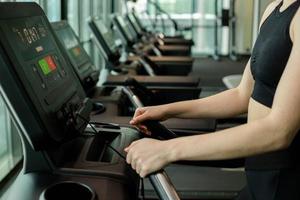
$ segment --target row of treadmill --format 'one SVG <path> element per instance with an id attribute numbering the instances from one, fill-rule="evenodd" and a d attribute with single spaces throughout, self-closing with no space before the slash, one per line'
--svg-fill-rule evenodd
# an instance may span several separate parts
<path id="1" fill-rule="evenodd" d="M 10 190 L 8 199 L 37 200 L 67 199 L 82 200 L 131 200 L 144 198 L 149 199 L 233 199 L 245 183 L 244 172 L 237 169 L 243 166 L 243 160 L 216 161 L 210 162 L 180 162 L 171 165 L 164 170 L 151 174 L 145 181 L 145 185 L 141 186 L 141 178 L 126 164 L 124 148 L 134 141 L 144 137 L 137 129 L 128 124 L 136 108 L 198 98 L 201 91 L 201 83 L 198 77 L 187 76 L 192 71 L 193 59 L 190 55 L 193 42 L 180 36 L 169 37 L 147 31 L 136 13 L 132 12 L 124 16 L 112 15 L 113 29 L 101 20 L 92 18 L 88 23 L 92 33 L 92 39 L 100 51 L 106 63 L 100 74 L 100 66 L 95 66 L 67 21 L 61 21 L 50 24 L 42 9 L 36 3 L 0 3 L 0 92 L 20 133 L 24 152 L 23 168 Z M 161 123 L 154 121 L 145 122 L 155 138 L 161 140 L 216 131 L 218 121 L 214 119 L 171 119 Z M 116 34 L 121 39 L 123 46 L 119 48 L 114 40 Z M 98 84 L 100 75 L 102 84 Z"/>

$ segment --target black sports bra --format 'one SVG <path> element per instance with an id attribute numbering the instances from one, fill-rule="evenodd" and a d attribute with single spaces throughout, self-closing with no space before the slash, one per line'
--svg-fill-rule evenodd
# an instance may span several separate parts
<path id="1" fill-rule="evenodd" d="M 279 4 L 264 22 L 262 25 L 252 53 L 251 62 L 251 70 L 253 77 L 255 81 L 254 89 L 252 94 L 252 98 L 262 104 L 270 108 L 271 108 L 275 92 L 280 79 L 288 61 L 293 45 L 290 36 L 290 25 L 293 18 L 298 9 L 300 4 L 300 0 L 296 1 L 285 10 L 282 12 L 280 12 L 280 7 L 282 6 L 283 2 Z"/>

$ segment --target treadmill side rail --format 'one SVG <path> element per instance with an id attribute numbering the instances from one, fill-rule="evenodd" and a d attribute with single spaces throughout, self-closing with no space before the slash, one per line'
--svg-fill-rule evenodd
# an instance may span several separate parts
<path id="1" fill-rule="evenodd" d="M 150 175 L 149 177 L 150 181 L 156 192 L 161 200 L 180 200 L 180 198 L 174 186 L 169 178 L 165 172 L 166 171 L 162 171 L 155 174 Z"/>

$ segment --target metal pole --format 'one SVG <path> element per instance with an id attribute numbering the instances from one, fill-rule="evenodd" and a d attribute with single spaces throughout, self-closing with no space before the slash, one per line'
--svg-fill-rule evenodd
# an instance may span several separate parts
<path id="1" fill-rule="evenodd" d="M 218 44 L 219 36 L 219 31 L 218 33 L 219 27 L 219 19 L 218 4 L 219 0 L 215 0 L 215 18 L 214 35 L 214 50 L 213 59 L 215 60 L 219 60 L 219 42 Z"/>
<path id="2" fill-rule="evenodd" d="M 253 26 L 252 30 L 253 28 L 252 37 L 252 47 L 255 43 L 256 39 L 257 38 L 259 29 L 260 15 L 261 5 L 260 7 L 261 1 L 259 0 L 253 0 Z"/>

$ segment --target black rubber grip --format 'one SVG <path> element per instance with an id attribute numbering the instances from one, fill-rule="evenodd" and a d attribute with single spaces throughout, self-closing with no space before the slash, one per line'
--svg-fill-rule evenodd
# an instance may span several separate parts
<path id="1" fill-rule="evenodd" d="M 175 133 L 168 129 L 163 125 L 159 122 L 154 120 L 149 120 L 142 123 L 148 128 L 148 130 L 152 133 L 151 137 L 158 139 L 172 139 L 177 137 L 177 135 Z"/>

